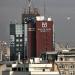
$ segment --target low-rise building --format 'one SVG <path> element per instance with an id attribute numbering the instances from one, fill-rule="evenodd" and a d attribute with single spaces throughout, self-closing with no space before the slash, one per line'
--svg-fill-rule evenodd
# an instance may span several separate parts
<path id="1" fill-rule="evenodd" d="M 75 49 L 70 49 L 72 50 L 61 50 L 63 51 L 59 53 L 58 56 L 58 60 L 55 62 L 58 64 L 61 75 L 75 75 Z"/>
<path id="2" fill-rule="evenodd" d="M 3 61 L 11 59 L 10 58 L 10 50 L 6 42 L 2 41 L 0 41 L 0 61 Z"/>

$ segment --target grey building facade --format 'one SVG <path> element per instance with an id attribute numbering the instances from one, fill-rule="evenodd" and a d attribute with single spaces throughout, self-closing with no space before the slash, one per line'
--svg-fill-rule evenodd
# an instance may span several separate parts
<path id="1" fill-rule="evenodd" d="M 25 52 L 24 39 L 24 32 L 23 25 L 21 24 L 12 24 L 11 22 L 10 27 L 10 60 L 13 61 L 11 60 L 16 60 L 18 57 L 18 52 L 20 52 L 20 58 L 23 59 L 24 57 Z"/>

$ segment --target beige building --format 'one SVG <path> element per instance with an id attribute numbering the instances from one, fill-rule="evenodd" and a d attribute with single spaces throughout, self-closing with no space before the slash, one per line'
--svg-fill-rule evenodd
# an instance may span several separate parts
<path id="1" fill-rule="evenodd" d="M 0 61 L 7 60 L 9 59 L 10 55 L 10 50 L 6 42 L 2 41 L 0 41 Z"/>
<path id="2" fill-rule="evenodd" d="M 2 75 L 2 71 L 6 69 L 6 65 L 4 64 L 0 64 L 0 75 Z"/>
<path id="3" fill-rule="evenodd" d="M 63 51 L 59 53 L 58 56 L 58 60 L 56 61 L 59 67 L 59 68 L 61 75 L 75 75 L 75 49 L 70 49 L 72 50 L 61 50 Z"/>

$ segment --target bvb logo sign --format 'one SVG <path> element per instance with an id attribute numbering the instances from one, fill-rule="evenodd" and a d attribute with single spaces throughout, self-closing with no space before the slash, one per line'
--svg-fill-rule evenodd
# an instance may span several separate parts
<path id="1" fill-rule="evenodd" d="M 42 27 L 45 28 L 47 27 L 47 22 L 42 22 Z"/>

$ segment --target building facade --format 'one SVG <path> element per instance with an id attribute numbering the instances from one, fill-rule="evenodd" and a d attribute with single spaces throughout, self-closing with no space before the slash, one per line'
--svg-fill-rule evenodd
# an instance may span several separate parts
<path id="1" fill-rule="evenodd" d="M 75 50 L 68 50 L 68 52 L 63 52 L 58 55 L 58 60 L 55 62 L 58 64 L 61 75 L 75 75 Z"/>
<path id="2" fill-rule="evenodd" d="M 4 41 L 0 41 L 0 61 L 6 61 L 10 60 L 10 50 L 7 43 Z"/>
<path id="3" fill-rule="evenodd" d="M 29 15 L 31 16 L 27 15 L 29 16 L 25 15 L 27 16 L 24 18 L 24 24 L 25 28 L 24 29 L 26 28 L 27 31 L 25 32 L 26 38 L 27 38 L 25 42 L 27 42 L 26 46 L 27 44 L 27 56 L 28 58 L 32 57 L 36 57 L 40 56 L 41 53 L 47 51 L 54 51 L 53 46 L 53 22 L 50 17 L 48 20 L 44 20 L 44 16 L 39 16 Z"/>
<path id="4" fill-rule="evenodd" d="M 18 55 L 18 52 L 20 52 L 21 58 L 22 60 L 24 57 L 24 51 L 25 53 L 24 44 L 24 37 L 23 30 L 24 32 L 23 27 L 23 25 L 21 24 L 10 24 L 10 60 L 16 60 Z"/>
<path id="5" fill-rule="evenodd" d="M 32 13 L 30 10 L 30 14 L 28 11 L 23 13 L 22 16 L 22 24 L 21 25 L 19 24 L 12 24 L 11 22 L 10 27 L 10 60 L 16 60 L 17 59 L 17 55 L 19 51 L 21 55 L 21 59 L 29 57 L 27 58 L 31 57 L 34 57 L 35 55 L 34 56 L 35 52 L 33 55 L 33 51 L 35 51 L 35 46 L 33 48 L 33 43 L 35 45 L 35 40 L 34 42 L 35 35 L 35 31 L 30 31 L 35 28 L 35 27 L 34 23 L 35 25 L 36 16 L 39 15 L 38 10 L 35 8 L 34 8 Z"/>
<path id="6" fill-rule="evenodd" d="M 40 15 L 37 8 L 32 8 L 34 9 L 29 11 L 31 12 L 26 11 L 28 12 L 25 11 L 22 15 L 22 24 L 25 31 L 24 34 L 25 36 L 25 40 L 24 38 L 25 42 L 25 47 L 26 51 L 25 54 L 26 56 L 24 57 L 30 58 L 31 57 L 35 57 L 36 55 L 36 30 L 35 32 L 36 26 L 36 16 L 39 16 Z"/>
<path id="7" fill-rule="evenodd" d="M 36 56 L 41 56 L 39 55 L 43 52 L 44 52 L 48 51 L 46 52 L 53 51 L 54 51 L 53 46 L 53 21 L 52 20 L 48 21 L 50 20 L 40 20 L 38 21 L 37 19 L 36 24 Z"/>

